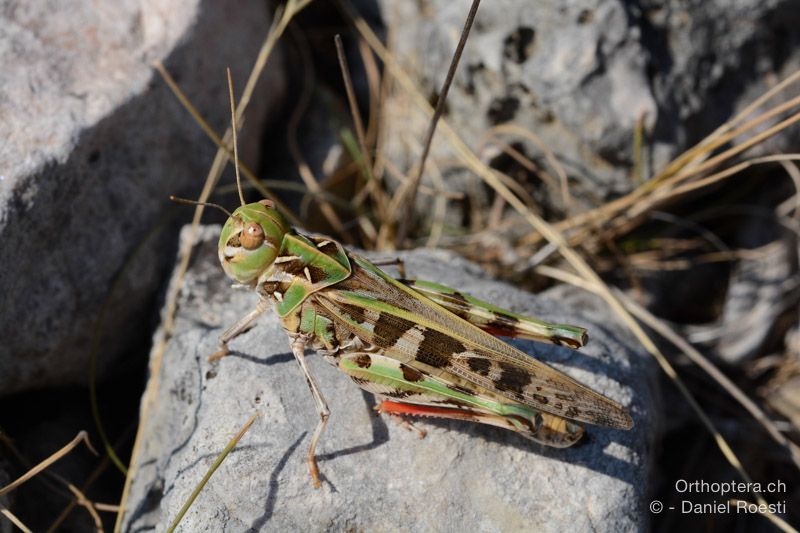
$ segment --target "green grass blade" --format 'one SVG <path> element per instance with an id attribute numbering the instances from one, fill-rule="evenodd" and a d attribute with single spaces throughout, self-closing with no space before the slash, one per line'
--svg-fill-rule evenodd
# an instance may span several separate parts
<path id="1" fill-rule="evenodd" d="M 195 488 L 167 530 L 167 533 L 172 533 L 176 528 L 186 513 L 192 505 L 211 477 L 229 454 L 235 447 L 254 422 L 260 413 L 256 412 L 245 424 L 236 435 L 232 438 L 224 449 L 219 455 Z"/>

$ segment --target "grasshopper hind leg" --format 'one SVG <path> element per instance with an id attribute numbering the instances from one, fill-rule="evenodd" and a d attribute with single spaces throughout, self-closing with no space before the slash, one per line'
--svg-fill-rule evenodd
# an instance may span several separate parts
<path id="1" fill-rule="evenodd" d="M 493 335 L 529 339 L 578 349 L 587 343 L 588 337 L 586 329 L 581 327 L 567 324 L 553 324 L 535 318 L 517 314 L 493 305 L 441 284 L 419 280 L 398 280 L 403 284 L 435 302 L 454 314 Z"/>
<path id="2" fill-rule="evenodd" d="M 584 428 L 563 418 L 520 404 L 490 397 L 477 390 L 470 393 L 463 392 L 433 376 L 393 359 L 375 353 L 357 352 L 341 356 L 338 367 L 345 373 L 361 388 L 378 396 L 382 401 L 377 408 L 380 413 L 405 417 L 418 416 L 462 420 L 501 427 L 519 434 L 526 438 L 549 446 L 561 448 L 573 445 L 583 436 Z"/>

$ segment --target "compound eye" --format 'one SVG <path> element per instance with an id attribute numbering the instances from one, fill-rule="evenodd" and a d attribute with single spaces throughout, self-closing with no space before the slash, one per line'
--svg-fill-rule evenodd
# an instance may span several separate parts
<path id="1" fill-rule="evenodd" d="M 263 244 L 265 238 L 263 230 L 260 225 L 255 222 L 249 222 L 244 229 L 241 235 L 240 240 L 243 247 L 248 250 L 252 250 L 257 248 Z"/>

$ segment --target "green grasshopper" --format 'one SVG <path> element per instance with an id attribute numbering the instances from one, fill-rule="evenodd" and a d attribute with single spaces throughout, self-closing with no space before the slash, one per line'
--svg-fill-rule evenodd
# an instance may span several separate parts
<path id="1" fill-rule="evenodd" d="M 268 199 L 240 206 L 230 215 L 220 234 L 218 256 L 228 277 L 255 290 L 261 298 L 255 309 L 227 330 L 220 338 L 220 350 L 211 359 L 227 355 L 230 340 L 247 330 L 258 316 L 273 306 L 290 340 L 291 349 L 304 374 L 320 417 L 309 446 L 307 460 L 314 487 L 321 486 L 314 451 L 329 419 L 329 408 L 304 356 L 306 348 L 313 348 L 362 388 L 382 399 L 377 410 L 392 415 L 415 415 L 467 420 L 506 428 L 534 441 L 556 447 L 569 447 L 580 439 L 585 430 L 574 421 L 625 429 L 633 427 L 632 419 L 620 405 L 493 336 L 498 335 L 531 339 L 578 348 L 586 342 L 586 329 L 574 326 L 547 323 L 508 312 L 437 283 L 395 280 L 365 258 L 346 250 L 339 242 L 323 236 L 305 235 L 293 229 Z"/>

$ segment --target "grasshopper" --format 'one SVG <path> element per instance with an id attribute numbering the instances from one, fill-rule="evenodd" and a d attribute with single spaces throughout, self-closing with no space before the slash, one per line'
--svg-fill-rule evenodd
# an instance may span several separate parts
<path id="1" fill-rule="evenodd" d="M 379 412 L 395 415 L 414 415 L 466 420 L 506 428 L 536 442 L 555 447 L 568 447 L 578 441 L 585 431 L 576 421 L 630 430 L 633 420 L 620 405 L 499 339 L 493 335 L 525 338 L 578 348 L 587 341 L 586 329 L 576 326 L 551 324 L 505 311 L 453 289 L 435 283 L 394 279 L 367 259 L 349 251 L 332 238 L 304 234 L 292 228 L 270 200 L 240 205 L 229 217 L 221 232 L 217 254 L 228 277 L 256 291 L 261 298 L 255 309 L 234 324 L 220 337 L 220 351 L 211 357 L 215 360 L 227 354 L 230 340 L 247 330 L 258 316 L 273 307 L 289 337 L 291 349 L 307 381 L 320 418 L 310 442 L 306 460 L 315 488 L 321 483 L 314 452 L 331 413 L 321 391 L 305 360 L 305 348 L 312 348 L 352 379 L 357 386 L 380 397 Z"/>

